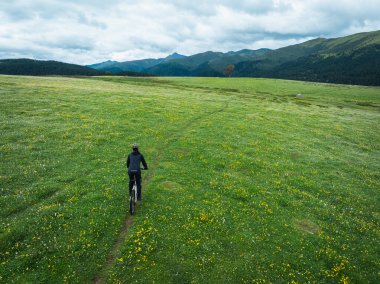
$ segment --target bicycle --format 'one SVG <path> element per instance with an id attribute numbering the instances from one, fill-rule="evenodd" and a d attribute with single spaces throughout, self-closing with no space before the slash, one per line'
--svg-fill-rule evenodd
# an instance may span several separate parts
<path id="1" fill-rule="evenodd" d="M 130 190 L 129 206 L 129 210 L 131 215 L 132 215 L 135 213 L 137 200 L 137 186 L 136 175 L 134 175 L 133 178 L 133 184 L 131 192 Z M 132 171 L 133 173 L 137 173 L 137 171 Z M 142 167 L 141 170 L 144 170 Z"/>

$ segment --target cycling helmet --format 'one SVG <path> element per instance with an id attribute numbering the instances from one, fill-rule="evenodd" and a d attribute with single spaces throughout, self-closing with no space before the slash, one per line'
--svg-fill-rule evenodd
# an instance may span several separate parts
<path id="1" fill-rule="evenodd" d="M 137 143 L 133 143 L 135 144 L 132 144 L 132 149 L 138 149 L 139 145 Z"/>

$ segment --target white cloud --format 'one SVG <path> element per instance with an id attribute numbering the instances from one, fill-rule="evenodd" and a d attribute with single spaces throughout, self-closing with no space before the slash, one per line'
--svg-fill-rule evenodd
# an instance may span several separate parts
<path id="1" fill-rule="evenodd" d="M 301 42 L 314 37 L 336 37 L 364 31 L 380 30 L 380 22 L 377 13 L 380 0 L 366 0 L 362 1 L 346 0 L 274 0 L 270 1 L 254 0 L 231 1 L 225 0 L 194 1 L 180 0 L 155 1 L 151 0 L 131 1 L 75 0 L 16 0 L 0 2 L 0 58 L 30 57 L 40 59 L 51 59 L 82 64 L 88 64 L 111 59 L 120 61 L 153 57 L 158 58 L 175 51 L 188 55 L 209 50 L 224 51 L 248 48 L 254 49 L 263 47 L 276 48 Z"/>

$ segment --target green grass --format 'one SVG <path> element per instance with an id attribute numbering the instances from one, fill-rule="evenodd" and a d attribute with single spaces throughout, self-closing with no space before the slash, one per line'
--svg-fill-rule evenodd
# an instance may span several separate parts
<path id="1" fill-rule="evenodd" d="M 263 79 L 177 78 L 142 78 L 104 77 L 81 79 L 76 78 L 0 76 L 1 111 L 0 180 L 1 232 L 0 283 L 33 283 L 90 282 L 97 275 L 111 283 L 285 283 L 294 281 L 302 283 L 375 283 L 379 282 L 380 89 L 376 88 Z M 128 217 L 125 162 L 131 142 L 138 142 L 150 168 L 144 175 L 143 200 L 124 239 L 120 239 L 123 224 Z M 106 261 L 115 246 L 115 242 L 122 242 L 113 261 Z"/>

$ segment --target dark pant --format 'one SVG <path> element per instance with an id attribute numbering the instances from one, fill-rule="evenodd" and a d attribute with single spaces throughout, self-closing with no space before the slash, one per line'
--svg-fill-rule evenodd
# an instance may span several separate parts
<path id="1" fill-rule="evenodd" d="M 138 199 L 141 199 L 141 172 L 128 172 L 129 178 L 129 192 L 131 195 L 131 191 L 134 183 L 134 179 L 136 179 L 137 187 L 137 195 Z"/>

